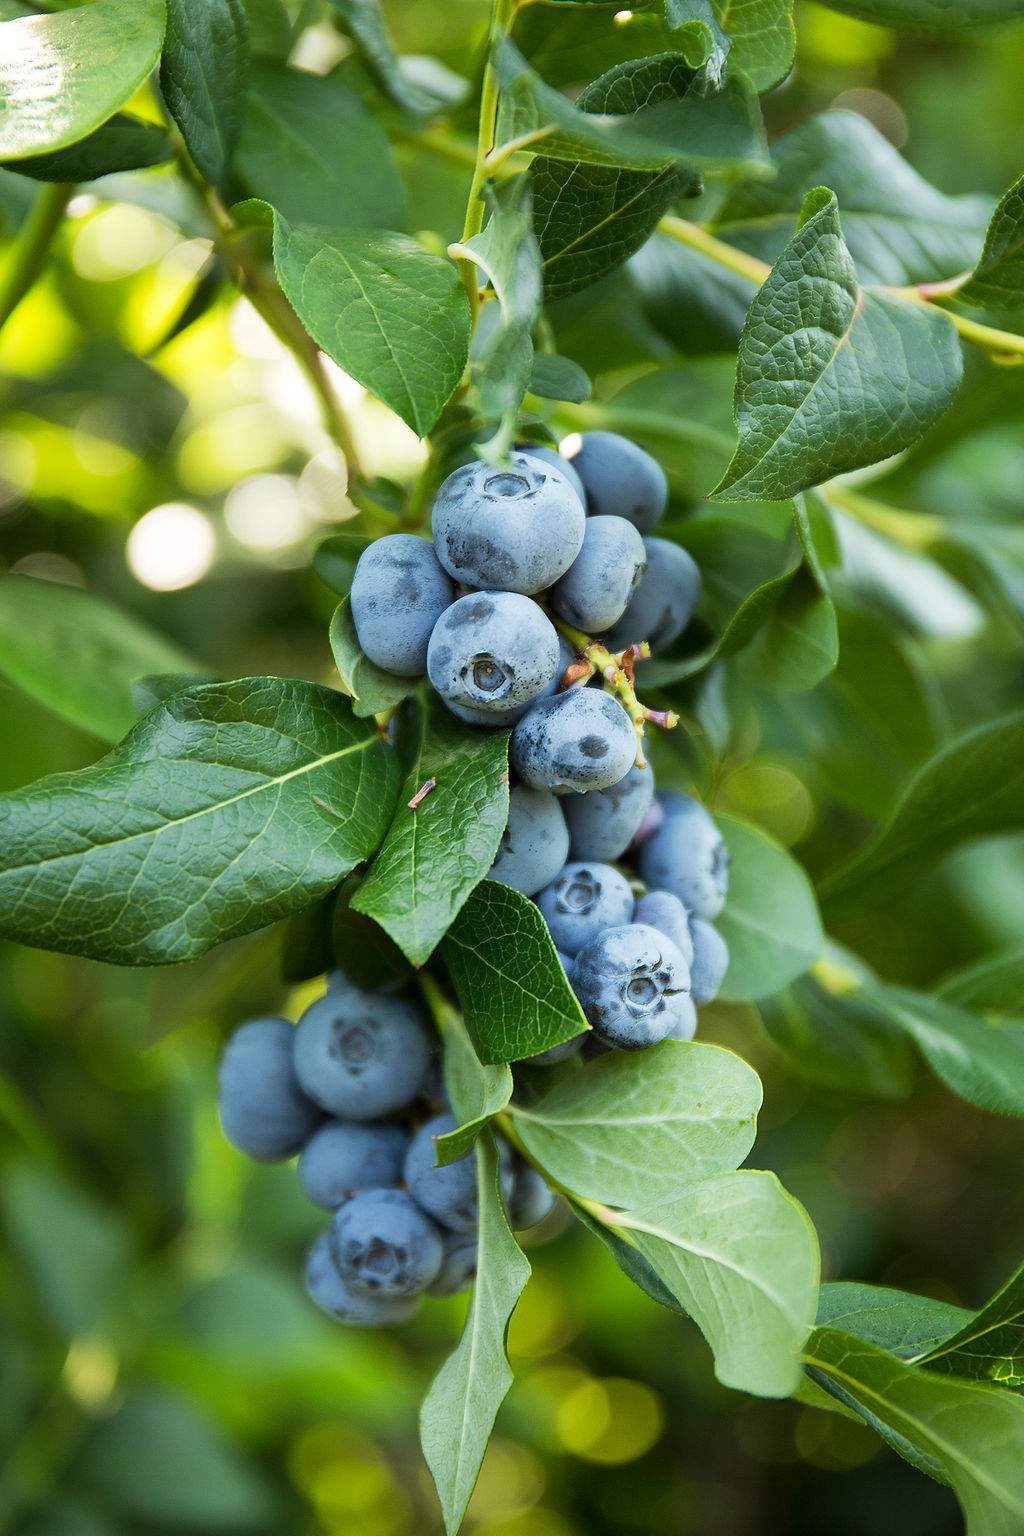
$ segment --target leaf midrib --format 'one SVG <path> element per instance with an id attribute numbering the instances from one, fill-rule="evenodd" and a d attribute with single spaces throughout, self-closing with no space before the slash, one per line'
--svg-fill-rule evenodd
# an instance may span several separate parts
<path id="1" fill-rule="evenodd" d="M 285 783 L 340 759 L 354 752 L 363 751 L 376 743 L 372 736 L 335 752 L 318 758 L 284 774 L 269 778 L 230 797 L 182 816 L 165 821 L 158 826 L 100 842 L 92 843 L 85 849 L 58 854 L 24 864 L 3 867 L 0 871 L 0 879 L 74 859 L 84 859 L 100 849 L 119 847 L 138 840 L 157 837 L 164 831 L 221 811 L 257 794 L 270 790 L 278 791 Z M 102 772 L 112 771 L 124 765 L 117 764 Z M 231 767 L 227 764 L 207 764 L 207 766 Z M 194 767 L 197 760 L 185 759 Z"/>

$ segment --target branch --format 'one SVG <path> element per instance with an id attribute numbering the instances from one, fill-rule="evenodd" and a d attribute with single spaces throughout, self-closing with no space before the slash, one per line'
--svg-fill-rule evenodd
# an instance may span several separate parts
<path id="1" fill-rule="evenodd" d="M 478 134 L 473 176 L 468 196 L 464 225 L 460 243 L 464 244 L 480 232 L 483 224 L 484 207 L 482 193 L 488 174 L 487 157 L 493 152 L 499 93 L 499 87 L 493 64 L 493 54 L 496 43 L 508 30 L 515 8 L 515 0 L 493 0 L 481 94 Z M 469 302 L 474 326 L 479 310 L 479 290 L 475 264 L 468 258 L 462 258 L 458 265 Z"/>
<path id="2" fill-rule="evenodd" d="M 5 324 L 44 270 L 54 236 L 61 225 L 74 187 L 71 183 L 42 184 L 32 207 L 13 244 L 0 281 L 0 329 Z"/>

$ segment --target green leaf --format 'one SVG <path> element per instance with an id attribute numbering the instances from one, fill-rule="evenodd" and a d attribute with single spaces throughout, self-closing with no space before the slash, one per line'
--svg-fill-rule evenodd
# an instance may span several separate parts
<path id="1" fill-rule="evenodd" d="M 379 712 L 391 710 L 416 688 L 417 679 L 400 677 L 386 672 L 370 661 L 361 650 L 352 617 L 349 597 L 345 596 L 335 610 L 329 629 L 330 644 L 344 692 L 352 699 L 353 713 L 359 718 L 367 718 Z"/>
<path id="2" fill-rule="evenodd" d="M 817 1241 L 807 1214 L 770 1173 L 745 1171 L 717 1175 L 686 1186 L 671 1198 L 618 1216 L 612 1225 L 623 1229 L 704 1335 L 714 1352 L 716 1377 L 726 1386 L 765 1397 L 790 1396 L 800 1380 L 800 1352 L 815 1319 L 819 1261 Z"/>
<path id="3" fill-rule="evenodd" d="M 435 112 L 441 103 L 405 74 L 388 37 L 378 0 L 329 0 L 343 28 L 356 44 L 367 67 L 381 88 L 397 106 L 414 113 Z"/>
<path id="4" fill-rule="evenodd" d="M 505 1336 L 509 1319 L 530 1274 L 530 1265 L 511 1233 L 501 1201 L 497 1150 L 492 1133 L 481 1135 L 476 1147 L 480 1218 L 479 1222 L 477 1274 L 464 1331 L 456 1349 L 438 1373 L 421 1408 L 420 1427 L 423 1452 L 437 1488 L 448 1536 L 458 1531 L 476 1480 L 496 1414 L 511 1385 L 512 1375 L 505 1353 Z"/>
<path id="5" fill-rule="evenodd" d="M 553 353 L 536 353 L 533 359 L 529 383 L 530 392 L 543 398 L 574 403 L 582 403 L 591 397 L 593 390 L 592 382 L 586 372 L 570 359 Z"/>
<path id="6" fill-rule="evenodd" d="M 631 1244 L 610 1227 L 603 1225 L 583 1206 L 572 1203 L 573 1213 L 583 1226 L 604 1244 L 626 1276 L 653 1300 L 680 1315 L 685 1316 L 685 1311 L 661 1280 L 646 1258 Z"/>
<path id="7" fill-rule="evenodd" d="M 144 674 L 158 672 L 196 672 L 197 664 L 192 657 L 94 593 L 23 575 L 0 575 L 0 673 L 52 712 L 104 741 L 115 742 L 132 726 L 137 716 L 131 692 L 132 682 Z"/>
<path id="8" fill-rule="evenodd" d="M 905 880 L 968 838 L 1019 828 L 1024 822 L 1024 713 L 1019 712 L 975 726 L 944 746 L 914 773 L 897 803 L 889 821 L 870 845 L 825 880 L 822 893 L 848 901 L 850 894 Z"/>
<path id="9" fill-rule="evenodd" d="M 589 285 L 632 255 L 650 235 L 661 216 L 675 201 L 698 189 L 692 173 L 672 165 L 650 172 L 544 155 L 538 157 L 533 164 L 534 218 L 543 264 L 544 289 L 550 299 Z M 665 67 L 666 57 L 623 62 L 584 88 L 574 103 L 578 110 L 592 115 L 631 114 L 680 101 L 688 95 L 702 100 L 702 72 L 681 66 Z"/>
<path id="10" fill-rule="evenodd" d="M 344 881 L 338 893 L 332 921 L 332 941 L 335 960 L 345 975 L 358 986 L 372 990 L 394 981 L 407 979 L 411 973 L 408 962 L 394 943 L 376 922 L 351 908 L 351 901 L 359 887 L 359 875 L 352 875 Z"/>
<path id="11" fill-rule="evenodd" d="M 787 497 L 841 473 L 884 459 L 915 442 L 949 405 L 963 369 L 959 343 L 949 318 L 925 307 L 861 289 L 840 228 L 837 200 L 827 189 L 817 189 L 804 204 L 804 221 L 752 302 L 740 341 L 734 411 L 741 444 L 712 496 L 739 501 Z"/>
<path id="12" fill-rule="evenodd" d="M 991 218 L 985 237 L 982 253 L 967 283 L 953 294 L 956 300 L 972 306 L 1002 310 L 1013 309 L 1024 303 L 1024 177 L 1020 177 L 1004 194 Z"/>
<path id="13" fill-rule="evenodd" d="M 818 1323 L 853 1335 L 905 1359 L 914 1359 L 959 1329 L 972 1315 L 967 1309 L 929 1297 L 909 1293 L 886 1287 L 854 1282 L 833 1282 L 822 1285 L 819 1292 Z"/>
<path id="14" fill-rule="evenodd" d="M 518 1134 L 529 1153 L 561 1184 L 581 1196 L 626 1208 L 669 1198 L 678 1193 L 681 1185 L 715 1174 L 734 1171 L 749 1153 L 756 1135 L 756 1116 L 762 1101 L 761 1082 L 752 1068 L 731 1052 L 713 1045 L 668 1041 L 637 1054 L 611 1053 L 581 1066 L 573 1060 L 545 1073 L 542 1090 L 511 1106 Z"/>
<path id="15" fill-rule="evenodd" d="M 87 137 L 64 149 L 19 160 L 16 164 L 18 173 L 45 182 L 87 182 L 109 174 L 149 167 L 171 159 L 171 147 L 168 135 L 162 127 L 125 114 L 117 114 Z"/>
<path id="16" fill-rule="evenodd" d="M 500 421 L 488 455 L 503 460 L 513 439 L 518 413 L 530 381 L 533 359 L 532 333 L 540 312 L 542 297 L 539 249 L 532 229 L 529 178 L 522 176 L 497 187 L 490 183 L 484 192 L 490 216 L 482 232 L 468 241 L 451 246 L 448 254 L 471 260 L 486 276 L 497 299 L 497 314 L 476 347 L 472 365 L 482 414 Z"/>
<path id="17" fill-rule="evenodd" d="M 338 78 L 320 76 L 266 60 L 253 63 L 235 164 L 238 173 L 254 196 L 265 199 L 289 223 L 328 226 L 332 229 L 399 228 L 405 223 L 405 196 L 386 136 L 355 93 Z M 359 155 L 352 154 L 352 145 L 359 144 Z"/>
<path id="18" fill-rule="evenodd" d="M 131 695 L 137 716 L 146 714 L 157 705 L 186 689 L 208 682 L 217 681 L 211 673 L 175 673 L 148 674 L 133 681 L 131 685 Z"/>
<path id="19" fill-rule="evenodd" d="M 602 91 L 615 94 L 615 111 L 587 113 L 541 79 L 507 38 L 497 46 L 492 59 L 501 87 L 495 147 L 526 141 L 524 148 L 542 145 L 545 157 L 652 171 L 679 164 L 724 175 L 768 173 L 763 129 L 754 99 L 744 85 L 733 83 L 713 97 L 687 95 L 694 69 L 681 53 L 667 53 L 637 64 L 629 59 L 602 77 Z M 657 93 L 657 105 L 645 107 L 645 95 Z"/>
<path id="20" fill-rule="evenodd" d="M 773 142 L 770 155 L 778 174 L 772 179 L 735 186 L 710 224 L 717 236 L 773 264 L 797 229 L 804 196 L 822 184 L 834 190 L 842 212 L 843 237 L 861 283 L 899 286 L 948 277 L 971 266 L 979 251 L 990 209 L 987 199 L 976 196 L 949 197 L 927 183 L 866 118 L 856 112 L 833 110 L 815 116 Z"/>
<path id="21" fill-rule="evenodd" d="M 793 1072 L 811 1082 L 831 1090 L 864 1094 L 897 1101 L 908 1096 L 913 1086 L 914 1054 L 903 1033 L 875 1010 L 858 1001 L 857 994 L 831 993 L 814 976 L 806 976 L 769 998 L 762 999 L 759 1008 L 767 1032 Z"/>
<path id="22" fill-rule="evenodd" d="M 860 18 L 864 21 L 910 27 L 919 27 L 937 31 L 949 31 L 974 26 L 1008 21 L 1024 14 L 1024 0 L 956 0 L 952 4 L 947 0 L 825 0 L 830 8 Z"/>
<path id="23" fill-rule="evenodd" d="M 317 900 L 378 846 L 391 812 L 397 776 L 393 754 L 371 724 L 356 723 L 346 701 L 328 689 L 296 680 L 257 678 L 200 686 L 175 695 L 144 718 L 116 748 L 91 769 L 51 776 L 0 798 L 0 932 L 21 942 L 123 964 L 158 964 L 193 958 L 226 939 L 273 922 Z"/>
<path id="24" fill-rule="evenodd" d="M 771 995 L 806 971 L 821 954 L 824 938 L 814 893 L 805 873 L 789 853 L 758 828 L 733 816 L 715 814 L 731 858 L 729 890 L 725 907 L 716 922 L 731 950 L 729 967 L 720 993 L 727 1001 L 748 1001 Z"/>
<path id="25" fill-rule="evenodd" d="M 84 138 L 118 111 L 157 64 L 165 25 L 165 0 L 93 0 L 92 4 L 61 13 L 32 16 L 0 23 L 0 160 L 16 160 L 60 149 Z"/>
<path id="26" fill-rule="evenodd" d="M 714 0 L 715 13 L 726 30 L 731 43 L 730 62 L 745 74 L 757 92 L 763 92 L 780 82 L 792 67 L 796 43 L 796 31 L 793 18 L 793 0 Z"/>
<path id="27" fill-rule="evenodd" d="M 167 0 L 167 29 L 160 69 L 161 93 L 197 168 L 209 183 L 220 185 L 226 174 L 240 133 L 249 63 L 249 19 L 243 0 Z"/>
<path id="28" fill-rule="evenodd" d="M 24 1163 L 5 1166 L 1 1200 L 9 1254 L 19 1256 L 29 1272 L 39 1305 L 56 1328 L 67 1338 L 87 1334 L 110 1324 L 123 1301 L 124 1282 L 133 1258 L 129 1236 L 117 1214 L 104 1208 L 54 1174 Z M 67 1264 L 68 1254 L 75 1254 L 75 1263 Z"/>
<path id="29" fill-rule="evenodd" d="M 781 693 L 806 691 L 815 687 L 835 669 L 839 654 L 838 624 L 834 603 L 805 562 L 797 568 L 772 607 L 765 624 L 756 635 L 745 660 L 747 671 L 759 684 Z"/>
<path id="30" fill-rule="evenodd" d="M 249 46 L 252 55 L 284 59 L 291 49 L 291 22 L 283 0 L 244 0 L 249 22 Z"/>
<path id="31" fill-rule="evenodd" d="M 978 1013 L 988 1013 L 998 1016 L 1021 1014 L 1024 995 L 1024 944 L 987 957 L 947 974 L 936 989 L 938 995 L 947 1001 Z"/>
<path id="32" fill-rule="evenodd" d="M 274 256 L 279 282 L 312 338 L 343 368 L 399 415 L 420 436 L 427 434 L 461 379 L 469 352 L 469 306 L 452 262 L 430 254 L 405 236 L 385 232 L 325 230 L 292 226 L 279 215 L 275 219 Z"/>
<path id="33" fill-rule="evenodd" d="M 422 964 L 437 946 L 470 894 L 492 866 L 508 816 L 507 732 L 484 730 L 458 722 L 433 695 L 425 708 L 418 709 L 406 777 L 399 795 L 398 808 L 379 854 L 352 905 L 382 926 L 414 965 Z M 408 804 L 431 780 L 435 785 L 414 809 Z"/>
<path id="34" fill-rule="evenodd" d="M 578 1035 L 589 1027 L 565 975 L 546 924 L 536 905 L 519 893 L 495 881 L 485 880 L 474 889 L 445 935 L 441 951 L 480 1057 L 487 1062 L 521 1060 Z"/>
<path id="35" fill-rule="evenodd" d="M 962 1315 L 944 1339 L 930 1343 L 920 1358 L 922 1363 L 947 1373 L 1020 1391 L 1024 1388 L 1024 1267 L 1017 1270 L 1000 1290 L 973 1316 L 964 1316 L 961 1308 L 954 1309 Z"/>
<path id="36" fill-rule="evenodd" d="M 450 1010 L 446 1017 L 444 1033 L 444 1083 L 459 1128 L 436 1141 L 437 1163 L 442 1165 L 458 1160 L 469 1152 L 490 1120 L 509 1103 L 513 1089 L 512 1072 L 506 1063 L 488 1065 L 481 1062 L 461 1018 L 455 1010 Z"/>
<path id="37" fill-rule="evenodd" d="M 856 1410 L 896 1451 L 924 1471 L 953 1487 L 965 1514 L 967 1536 L 1011 1536 L 1024 1523 L 1024 1466 L 1020 1454 L 1024 1425 L 1024 1402 L 1013 1394 L 958 1381 L 903 1362 L 878 1347 L 832 1328 L 819 1328 L 811 1336 L 804 1359 L 812 1379 L 848 1407 Z"/>
<path id="38" fill-rule="evenodd" d="M 1024 1117 L 1024 1022 L 991 1022 L 941 1000 L 905 989 L 869 982 L 858 995 L 913 1040 L 930 1066 L 954 1093 L 985 1110 Z"/>
<path id="39" fill-rule="evenodd" d="M 886 458 L 916 441 L 947 407 L 960 381 L 962 362 L 958 340 L 949 318 L 930 308 L 860 288 L 841 232 L 836 198 L 821 188 L 805 200 L 805 220 L 753 300 L 740 342 L 735 404 L 740 446 L 714 494 L 719 499 L 751 500 L 786 497 L 838 474 Z"/>
<path id="40" fill-rule="evenodd" d="M 723 8 L 728 9 L 729 0 L 724 0 L 713 6 L 712 0 L 664 0 L 665 21 L 674 33 L 680 28 L 688 28 L 700 39 L 705 55 L 704 61 L 705 88 L 709 93 L 721 88 L 731 47 L 731 40 L 718 21 Z M 701 28 L 706 29 L 706 37 L 700 32 Z"/>

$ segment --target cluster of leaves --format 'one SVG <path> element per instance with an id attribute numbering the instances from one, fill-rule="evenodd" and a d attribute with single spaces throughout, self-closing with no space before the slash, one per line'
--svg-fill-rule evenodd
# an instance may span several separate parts
<path id="1" fill-rule="evenodd" d="M 967 839 L 1022 825 L 1024 713 L 1005 715 L 943 740 L 905 645 L 863 621 L 862 603 L 928 631 L 911 589 L 925 567 L 917 528 L 908 553 L 883 537 L 910 515 L 839 477 L 927 447 L 962 383 L 962 340 L 998 357 L 1024 352 L 1018 332 L 989 325 L 1024 306 L 1020 184 L 999 202 L 942 196 L 861 118 L 829 111 L 768 145 L 758 99 L 790 70 L 795 34 L 789 0 L 666 0 L 622 22 L 611 5 L 496 4 L 478 87 L 398 58 L 374 4 L 332 0 L 330 11 L 353 50 L 326 78 L 287 65 L 292 26 L 284 8 L 223 0 L 106 0 L 51 12 L 0 0 L 0 157 L 14 175 L 43 183 L 0 306 L 13 308 L 42 255 L 40 236 L 76 184 L 152 166 L 196 191 L 216 254 L 194 297 L 198 308 L 234 280 L 315 374 L 319 348 L 432 444 L 424 479 L 410 495 L 351 476 L 359 517 L 319 553 L 318 570 L 341 599 L 329 635 L 343 691 L 271 676 L 225 681 L 93 596 L 0 577 L 0 669 L 20 688 L 113 747 L 93 768 L 49 777 L 0 799 L 0 933 L 22 942 L 131 966 L 192 961 L 226 940 L 290 919 L 294 976 L 339 963 L 366 985 L 425 965 L 445 1019 L 446 1082 L 461 1127 L 441 1156 L 477 1151 L 481 1208 L 480 1271 L 462 1341 L 423 1404 L 423 1442 L 451 1531 L 460 1524 L 509 1374 L 503 1332 L 530 1271 L 500 1207 L 491 1121 L 500 1121 L 645 1292 L 698 1323 L 725 1385 L 860 1416 L 921 1470 L 955 1488 L 973 1533 L 1013 1530 L 1024 1515 L 1024 1486 L 1013 1448 L 1022 1428 L 1024 1283 L 1019 1275 L 975 1315 L 906 1294 L 818 1283 L 818 1246 L 806 1214 L 771 1174 L 746 1169 L 762 1089 L 740 1056 L 704 1043 L 575 1064 L 520 1083 L 509 1066 L 577 1034 L 585 1024 L 536 908 L 487 879 L 508 813 L 507 737 L 465 727 L 360 655 L 345 598 L 354 559 L 381 530 L 418 527 L 436 480 L 471 447 L 498 458 L 513 439 L 601 425 L 638 437 L 667 465 L 676 504 L 711 498 L 667 530 L 695 554 L 707 584 L 701 631 L 646 667 L 646 682 L 684 715 L 689 773 L 710 789 L 732 730 L 728 697 L 735 684 L 774 696 L 808 738 L 851 708 L 828 792 L 849 817 L 817 882 L 760 826 L 723 814 L 734 882 L 721 924 L 732 953 L 724 999 L 757 1005 L 778 1048 L 823 1085 L 894 1096 L 909 1088 L 914 1050 L 954 1093 L 983 1109 L 1024 1116 L 1019 948 L 925 990 L 889 983 L 824 932 L 907 886 Z M 411 235 L 397 145 L 473 168 L 466 226 L 447 250 Z M 901 26 L 967 25 L 1024 13 L 1008 0 L 836 0 L 836 10 Z M 984 570 L 1019 617 L 1024 589 L 975 529 L 950 525 L 927 552 Z M 602 345 L 629 358 L 633 322 L 656 344 L 631 382 L 594 404 L 587 372 Z M 702 330 L 726 359 L 652 367 Z M 122 112 L 157 67 L 160 121 Z M 873 748 L 881 730 L 902 782 L 879 781 Z M 964 590 L 929 561 L 932 595 Z M 880 710 L 864 675 L 884 675 L 892 696 Z"/>

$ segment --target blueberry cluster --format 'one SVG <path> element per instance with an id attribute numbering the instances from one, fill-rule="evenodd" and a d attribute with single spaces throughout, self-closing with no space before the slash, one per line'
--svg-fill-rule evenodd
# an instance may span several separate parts
<path id="1" fill-rule="evenodd" d="M 241 1026 L 229 1040 L 221 1063 L 219 1101 L 223 1131 L 235 1147 L 261 1162 L 298 1157 L 298 1177 L 313 1204 L 333 1213 L 329 1227 L 313 1244 L 306 1268 L 306 1285 L 314 1302 L 331 1316 L 359 1327 L 404 1323 L 417 1311 L 422 1293 L 447 1297 L 465 1288 L 475 1276 L 478 1220 L 475 1163 L 472 1153 L 444 1167 L 435 1166 L 435 1139 L 457 1128 L 439 1089 L 434 1034 L 417 1005 L 390 991 L 366 992 L 335 974 L 325 994 L 305 1011 L 296 1027 L 281 1017 L 260 1017 Z M 539 1174 L 499 1139 L 502 1186 L 509 1219 L 516 1231 L 534 1226 L 549 1213 L 555 1198 Z"/>
<path id="2" fill-rule="evenodd" d="M 571 460 L 545 447 L 516 450 L 501 469 L 475 460 L 455 470 L 441 485 L 432 510 L 433 543 L 412 534 L 394 534 L 376 541 L 359 559 L 351 590 L 351 613 L 361 649 L 372 662 L 394 675 L 411 678 L 425 674 L 452 714 L 473 725 L 512 730 L 510 762 L 522 783 L 536 790 L 584 793 L 609 788 L 625 778 L 638 752 L 635 725 L 617 699 L 603 689 L 566 676 L 578 656 L 579 642 L 595 635 L 617 655 L 645 642 L 657 651 L 683 632 L 700 592 L 700 576 L 690 555 L 674 543 L 648 535 L 664 514 L 668 496 L 664 472 L 649 454 L 616 433 L 584 433 Z"/>
<path id="3" fill-rule="evenodd" d="M 699 802 L 674 790 L 655 796 L 652 769 L 634 767 L 619 784 L 567 802 L 518 784 L 511 792 L 509 824 L 491 876 L 535 898 L 599 1048 L 639 1049 L 666 1039 L 691 1040 L 696 1030 L 696 1006 L 714 999 L 729 963 L 726 942 L 710 921 L 722 911 L 728 886 L 728 855 L 716 824 Z M 530 1060 L 541 1065 L 561 1060 L 583 1044 L 582 1036 Z M 630 875 L 619 866 L 625 857 L 634 865 Z"/>

